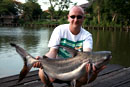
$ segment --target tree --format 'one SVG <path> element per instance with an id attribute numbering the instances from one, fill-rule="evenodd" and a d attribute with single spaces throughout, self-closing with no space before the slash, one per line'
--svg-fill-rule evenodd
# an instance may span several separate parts
<path id="1" fill-rule="evenodd" d="M 18 8 L 16 8 L 16 4 L 14 0 L 0 0 L 0 15 L 8 15 L 13 14 L 14 15 L 18 15 Z"/>
<path id="2" fill-rule="evenodd" d="M 109 13 L 109 19 L 112 19 L 110 21 L 113 23 L 117 24 L 121 25 L 119 24 L 124 25 L 127 19 L 128 20 L 129 19 L 127 15 L 129 15 L 129 12 L 128 7 L 130 10 L 129 2 L 130 4 L 130 1 L 128 0 L 103 0 L 105 1 L 104 6 L 104 8 L 102 8 L 107 10 L 103 12 L 105 13 L 102 13 L 102 14 L 110 12 Z"/>
<path id="3" fill-rule="evenodd" d="M 50 4 L 49 10 L 51 17 L 52 20 L 54 17 L 54 15 L 58 17 L 60 17 L 63 11 L 64 10 L 69 8 L 70 4 L 72 4 L 71 0 L 49 0 L 49 4 Z M 58 14 L 55 14 L 56 8 L 58 12 Z M 45 1 L 44 3 L 46 3 Z"/>
<path id="4" fill-rule="evenodd" d="M 116 24 L 116 26 L 120 25 L 118 26 L 125 25 L 130 25 L 130 10 L 129 12 L 130 6 L 130 0 L 89 0 L 89 2 L 92 2 L 93 1 L 92 5 L 88 8 L 87 9 L 87 10 L 90 14 L 91 19 L 89 21 L 91 25 L 91 23 L 104 26 L 115 26 Z"/>
<path id="5" fill-rule="evenodd" d="M 23 16 L 26 21 L 31 21 L 35 19 L 38 19 L 39 15 L 40 16 L 42 12 L 42 10 L 40 6 L 36 1 L 37 0 L 29 0 L 24 4 L 23 9 Z"/>

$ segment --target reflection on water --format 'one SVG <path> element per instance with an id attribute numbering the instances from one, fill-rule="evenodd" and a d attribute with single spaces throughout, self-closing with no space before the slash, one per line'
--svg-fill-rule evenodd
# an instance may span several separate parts
<path id="1" fill-rule="evenodd" d="M 91 30 L 90 32 L 92 33 L 94 42 L 94 49 L 92 50 L 97 51 L 104 50 L 108 50 L 112 51 L 112 58 L 113 56 L 111 63 L 115 64 L 119 64 L 125 66 L 125 67 L 129 67 L 130 65 L 130 32 L 122 31 L 112 31 L 104 30 L 106 31 L 100 30 Z"/>
<path id="2" fill-rule="evenodd" d="M 9 45 L 10 42 L 13 42 L 19 45 L 27 50 L 27 52 L 28 52 L 35 57 L 36 56 L 41 56 L 45 54 L 48 50 L 47 44 L 53 29 L 45 28 L 38 28 L 34 29 L 19 27 L 12 28 L 4 27 L 5 28 L 0 28 L 0 78 L 3 77 L 18 74 L 22 68 L 23 64 L 23 62 L 19 55 L 16 52 L 14 48 Z M 119 64 L 127 67 L 130 66 L 130 62 L 129 64 L 130 58 L 129 60 L 130 54 L 130 32 L 111 31 L 105 30 L 107 31 L 99 30 L 88 30 L 92 33 L 94 42 L 94 46 L 93 50 L 95 51 L 104 50 L 108 50 L 112 51 L 113 58 L 112 59 L 111 63 L 115 64 Z M 33 70 L 35 70 L 34 68 Z"/>

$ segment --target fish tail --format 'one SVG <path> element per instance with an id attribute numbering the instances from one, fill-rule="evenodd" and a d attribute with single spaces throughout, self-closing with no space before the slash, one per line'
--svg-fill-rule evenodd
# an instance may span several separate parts
<path id="1" fill-rule="evenodd" d="M 30 70 L 26 65 L 24 65 L 19 75 L 19 79 L 17 83 L 21 82 L 23 80 Z"/>
<path id="2" fill-rule="evenodd" d="M 17 52 L 22 58 L 24 62 L 24 65 L 20 73 L 18 82 L 22 81 L 30 70 L 35 62 L 39 61 L 37 60 L 25 51 L 24 49 L 13 43 L 10 43 L 11 46 L 15 47 Z"/>
<path id="3" fill-rule="evenodd" d="M 88 77 L 87 84 L 89 83 L 92 76 L 93 70 L 92 66 L 93 68 L 93 64 L 91 63 L 90 62 L 89 69 L 87 72 L 88 72 L 88 76 L 87 79 Z"/>

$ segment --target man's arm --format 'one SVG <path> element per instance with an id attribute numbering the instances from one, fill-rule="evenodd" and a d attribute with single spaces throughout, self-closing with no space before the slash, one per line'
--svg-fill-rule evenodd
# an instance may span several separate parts
<path id="1" fill-rule="evenodd" d="M 54 48 L 51 47 L 48 53 L 44 54 L 48 57 L 51 58 L 56 58 L 57 53 L 58 49 Z"/>
<path id="2" fill-rule="evenodd" d="M 50 48 L 49 52 L 45 54 L 47 57 L 52 58 L 56 58 L 57 53 L 58 49 L 54 48 Z M 37 62 L 33 64 L 33 68 L 34 67 L 40 68 L 41 67 L 41 63 L 39 62 Z M 37 56 L 36 59 L 39 59 L 40 57 L 41 56 Z"/>
<path id="3" fill-rule="evenodd" d="M 85 52 L 88 51 L 86 52 L 91 52 L 93 50 L 90 48 L 84 48 L 83 51 Z"/>

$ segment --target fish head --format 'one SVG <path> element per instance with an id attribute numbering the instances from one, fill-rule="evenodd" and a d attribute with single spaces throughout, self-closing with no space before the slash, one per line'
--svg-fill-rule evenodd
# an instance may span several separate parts
<path id="1" fill-rule="evenodd" d="M 96 68 L 99 68 L 109 63 L 110 59 L 112 58 L 112 54 L 111 51 L 99 51 L 95 52 L 86 52 L 86 54 L 87 58 L 91 61 L 90 62 L 94 64 Z"/>

